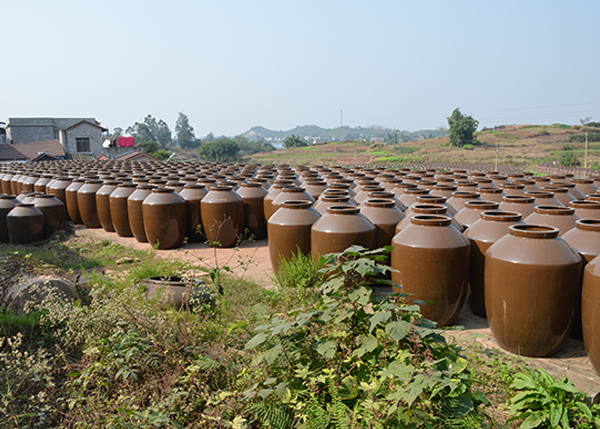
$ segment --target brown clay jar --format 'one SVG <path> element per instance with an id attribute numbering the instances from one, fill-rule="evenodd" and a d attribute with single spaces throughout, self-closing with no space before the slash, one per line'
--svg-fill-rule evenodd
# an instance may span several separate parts
<path id="1" fill-rule="evenodd" d="M 98 215 L 97 206 L 95 197 L 97 192 L 103 185 L 103 181 L 99 179 L 88 179 L 83 186 L 81 186 L 77 192 L 77 200 L 80 214 L 82 221 L 87 228 L 102 228 Z"/>
<path id="2" fill-rule="evenodd" d="M 600 187 L 597 186 L 592 179 L 571 179 L 571 181 L 575 186 L 584 196 L 588 194 L 593 193 L 600 191 Z"/>
<path id="3" fill-rule="evenodd" d="M 505 195 L 523 196 L 525 191 L 524 189 L 524 185 L 522 184 L 508 183 L 501 183 L 499 186 L 502 190 Z"/>
<path id="4" fill-rule="evenodd" d="M 453 193 L 453 192 L 457 191 L 457 187 L 454 185 L 450 184 L 446 184 L 438 182 L 438 184 L 434 186 L 433 190 L 430 191 L 431 196 L 432 195 L 445 197 L 447 199 L 451 198 Z"/>
<path id="5" fill-rule="evenodd" d="M 289 180 L 276 180 L 269 189 L 263 201 L 264 210 L 265 218 L 268 221 L 273 212 L 272 204 L 274 199 L 282 192 L 284 187 L 292 186 L 293 181 Z"/>
<path id="6" fill-rule="evenodd" d="M 548 356 L 558 351 L 568 335 L 573 322 L 578 302 L 581 278 L 581 257 L 560 237 L 558 228 L 541 225 L 514 225 L 509 228 L 509 234 L 496 241 L 486 252 L 485 278 L 485 292 L 486 308 L 490 329 L 495 339 L 502 348 L 513 353 L 528 356 Z"/>
<path id="7" fill-rule="evenodd" d="M 8 213 L 6 218 L 9 241 L 14 244 L 28 244 L 43 240 L 44 224 L 44 215 L 40 210 L 34 207 L 33 203 L 17 203 L 13 209 Z"/>
<path id="8" fill-rule="evenodd" d="M 350 197 L 347 195 L 336 195 L 332 196 L 325 196 L 316 201 L 313 207 L 314 207 L 322 217 L 327 211 L 327 207 L 338 206 L 355 207 L 355 205 L 350 202 Z"/>
<path id="9" fill-rule="evenodd" d="M 186 204 L 186 215 L 187 219 L 186 224 L 186 236 L 190 242 L 201 242 L 206 241 L 202 231 L 201 210 L 201 201 L 208 192 L 203 184 L 191 183 L 187 183 L 180 193 Z"/>
<path id="10" fill-rule="evenodd" d="M 486 318 L 485 301 L 485 287 L 484 280 L 485 254 L 488 248 L 500 238 L 509 233 L 509 226 L 517 224 L 523 224 L 521 214 L 516 212 L 507 212 L 496 210 L 492 211 L 485 211 L 480 214 L 480 219 L 473 223 L 470 228 L 463 233 L 469 240 L 471 245 L 470 248 L 469 279 L 470 293 L 468 297 L 468 303 L 473 313 L 482 318 Z"/>
<path id="11" fill-rule="evenodd" d="M 139 242 L 148 242 L 144 227 L 143 211 L 142 206 L 143 202 L 152 192 L 155 187 L 154 185 L 146 184 L 139 185 L 134 192 L 127 198 L 127 209 L 130 228 L 135 239 Z"/>
<path id="12" fill-rule="evenodd" d="M 423 215 L 431 215 L 446 216 L 451 219 L 451 225 L 456 228 L 460 232 L 464 231 L 462 225 L 457 222 L 453 217 L 448 214 L 448 209 L 446 205 L 432 204 L 416 204 L 418 205 L 413 205 L 410 212 L 407 211 L 403 220 L 398 223 L 395 229 L 396 234 L 406 227 L 411 224 L 411 219 L 416 216 Z"/>
<path id="13" fill-rule="evenodd" d="M 537 205 L 533 197 L 506 196 L 505 196 L 504 196 L 501 203 L 499 205 L 499 209 L 503 211 L 507 211 L 520 213 L 523 217 L 523 218 L 528 216 L 534 212 L 534 209 Z"/>
<path id="14" fill-rule="evenodd" d="M 481 200 L 479 192 L 471 192 L 457 191 L 452 194 L 452 197 L 448 199 L 447 203 L 450 205 L 458 212 L 465 206 L 466 202 L 471 201 Z"/>
<path id="15" fill-rule="evenodd" d="M 394 201 L 395 205 L 400 211 L 404 212 L 407 208 L 400 200 L 396 198 L 393 192 L 387 191 L 374 191 L 368 193 L 367 199 L 390 199 Z M 364 206 L 366 200 L 362 200 L 364 201 L 360 205 L 361 207 Z"/>
<path id="16" fill-rule="evenodd" d="M 161 188 L 153 189 L 152 193 L 143 201 L 142 206 L 145 233 L 149 243 L 152 245 L 158 245 L 158 249 L 173 249 L 181 246 L 185 237 L 186 221 L 186 207 L 185 202 L 177 192 L 172 188 Z"/>
<path id="17" fill-rule="evenodd" d="M 575 224 L 578 218 L 574 213 L 574 209 L 569 207 L 557 206 L 548 206 L 544 205 L 535 207 L 534 212 L 525 218 L 524 221 L 527 224 L 535 224 L 552 226 L 558 228 L 560 231 L 559 235 L 563 236 L 566 232 L 575 227 Z"/>
<path id="18" fill-rule="evenodd" d="M 67 176 L 59 176 L 53 181 L 47 185 L 45 193 L 51 194 L 61 201 L 67 207 L 66 196 L 66 190 L 73 181 Z"/>
<path id="19" fill-rule="evenodd" d="M 464 229 L 469 228 L 474 222 L 478 221 L 481 217 L 481 213 L 485 211 L 495 210 L 498 209 L 499 204 L 497 202 L 485 201 L 477 201 L 468 201 L 465 205 L 454 217 L 457 222 L 462 225 Z"/>
<path id="20" fill-rule="evenodd" d="M 525 192 L 525 197 L 533 197 L 537 206 L 543 205 L 564 206 L 558 199 L 556 199 L 553 192 L 544 191 L 536 192 L 529 192 Z"/>
<path id="21" fill-rule="evenodd" d="M 268 192 L 258 183 L 241 183 L 241 185 L 237 192 L 242 199 L 244 206 L 244 225 L 252 236 L 257 240 L 261 240 L 267 238 L 267 224 L 264 212 L 264 199 Z"/>
<path id="22" fill-rule="evenodd" d="M 136 190 L 137 186 L 134 182 L 127 182 L 125 183 L 120 183 L 117 188 L 110 194 L 109 201 L 110 217 L 111 215 L 112 224 L 116 233 L 121 237 L 133 237 L 133 235 L 129 222 L 128 208 L 127 201 L 130 195 Z"/>
<path id="23" fill-rule="evenodd" d="M 82 178 L 75 178 L 72 182 L 65 190 L 66 207 L 69 218 L 76 224 L 82 224 L 83 222 L 80 214 L 78 202 L 78 191 L 84 184 L 85 180 Z"/>
<path id="24" fill-rule="evenodd" d="M 229 187 L 222 187 L 216 186 L 211 189 L 201 201 L 201 216 L 202 222 L 208 241 L 214 247 L 233 247 L 242 235 L 244 228 L 244 208 L 242 198 Z"/>
<path id="25" fill-rule="evenodd" d="M 43 175 L 35 182 L 34 187 L 34 192 L 39 193 L 46 193 L 47 185 L 52 180 L 52 176 L 47 175 Z"/>
<path id="26" fill-rule="evenodd" d="M 578 199 L 572 195 L 567 187 L 559 186 L 561 187 L 555 186 L 550 186 L 546 187 L 541 187 L 542 192 L 549 192 L 553 193 L 555 199 L 557 199 L 563 206 L 568 206 L 570 202 Z M 582 194 L 580 199 L 584 199 L 586 197 Z M 579 191 L 576 192 L 580 195 Z"/>
<path id="27" fill-rule="evenodd" d="M 14 171 L 9 171 L 2 177 L 1 184 L 1 190 L 2 194 L 11 195 L 10 182 L 10 181 L 14 175 Z"/>
<path id="28" fill-rule="evenodd" d="M 575 215 L 580 219 L 595 219 L 600 220 L 600 202 L 597 202 L 585 200 L 580 200 L 576 201 L 571 201 L 568 206 L 575 209 Z"/>
<path id="29" fill-rule="evenodd" d="M 600 374 L 600 258 L 596 257 L 587 265 L 584 271 L 582 293 L 582 300 L 581 307 L 583 331 L 583 338 L 588 357 L 594 368 L 596 373 Z"/>
<path id="30" fill-rule="evenodd" d="M 398 223 L 404 219 L 404 214 L 396 206 L 393 200 L 389 199 L 366 199 L 363 206 L 360 210 L 361 214 L 365 216 L 376 228 L 376 240 L 375 247 L 380 248 L 386 246 L 390 246 L 393 238 L 396 233 L 395 229 Z"/>
<path id="31" fill-rule="evenodd" d="M 321 216 L 312 206 L 310 201 L 302 200 L 300 201 L 285 201 L 277 212 L 272 215 L 268 222 L 268 234 L 269 238 L 268 242 L 270 259 L 274 271 L 278 272 L 280 264 L 283 259 L 291 259 L 293 255 L 299 252 L 305 255 L 309 254 L 311 250 L 311 227 Z"/>
<path id="32" fill-rule="evenodd" d="M 273 201 L 271 206 L 272 214 L 274 214 L 278 209 L 284 201 L 297 200 L 305 200 L 309 201 L 313 204 L 315 203 L 315 199 L 307 193 L 305 189 L 300 187 L 284 187 L 281 193 L 275 197 Z"/>
<path id="33" fill-rule="evenodd" d="M 44 238 L 49 238 L 56 231 L 64 226 L 66 219 L 66 209 L 63 203 L 51 194 L 37 194 L 33 202 L 35 207 L 41 211 L 44 215 Z"/>
<path id="34" fill-rule="evenodd" d="M 481 198 L 485 201 L 492 201 L 496 202 L 501 203 L 503 196 L 505 196 L 501 188 L 495 187 L 479 187 L 477 192 L 479 192 Z"/>
<path id="35" fill-rule="evenodd" d="M 326 214 L 316 221 L 311 228 L 311 251 L 315 259 L 330 253 L 339 253 L 354 245 L 359 245 L 369 249 L 374 249 L 376 241 L 376 232 L 375 227 L 365 216 L 361 214 L 359 207 L 347 207 L 333 206 L 328 208 Z"/>
<path id="36" fill-rule="evenodd" d="M 571 229 L 562 235 L 562 237 L 572 249 L 576 251 L 582 256 L 582 260 L 584 265 L 588 263 L 593 259 L 600 254 L 600 220 L 594 219 L 580 219 L 576 221 L 575 228 Z"/>
<path id="37" fill-rule="evenodd" d="M 112 220 L 110 208 L 110 196 L 118 187 L 119 182 L 112 180 L 106 180 L 103 185 L 96 193 L 96 204 L 99 220 L 102 227 L 106 232 L 115 232 Z"/>
<path id="38" fill-rule="evenodd" d="M 391 265 L 398 272 L 392 272 L 392 281 L 398 285 L 393 291 L 410 294 L 410 299 L 429 302 L 425 305 L 420 305 L 423 316 L 438 323 L 439 326 L 451 325 L 459 314 L 465 299 L 467 291 L 469 255 L 469 242 L 455 227 L 451 226 L 451 219 L 446 216 L 430 215 L 414 216 L 410 224 L 394 237 L 392 242 Z"/>
<path id="39" fill-rule="evenodd" d="M 0 194 L 0 242 L 9 242 L 8 230 L 7 225 L 7 215 L 19 202 L 14 195 L 4 194 Z"/>

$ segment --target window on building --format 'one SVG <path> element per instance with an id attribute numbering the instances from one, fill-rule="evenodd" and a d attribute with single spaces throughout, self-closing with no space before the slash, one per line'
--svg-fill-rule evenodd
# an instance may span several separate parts
<path id="1" fill-rule="evenodd" d="M 76 140 L 76 145 L 77 151 L 78 153 L 83 152 L 90 152 L 90 146 L 89 137 L 77 137 Z"/>

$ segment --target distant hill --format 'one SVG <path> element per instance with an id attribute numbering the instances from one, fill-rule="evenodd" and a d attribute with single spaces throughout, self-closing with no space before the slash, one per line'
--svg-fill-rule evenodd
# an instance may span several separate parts
<path id="1" fill-rule="evenodd" d="M 309 125 L 305 126 L 298 126 L 290 130 L 281 131 L 270 130 L 260 126 L 256 126 L 240 135 L 250 139 L 258 139 L 262 138 L 268 141 L 277 142 L 283 141 L 287 137 L 293 134 L 297 135 L 310 141 L 329 141 L 358 140 L 359 137 L 366 140 L 377 139 L 393 139 L 394 130 L 380 126 L 362 127 L 356 127 L 342 126 L 334 128 L 324 128 L 314 125 Z M 422 130 L 409 132 L 404 130 L 398 130 L 398 141 L 406 141 L 427 139 L 446 136 L 446 132 L 442 130 Z"/>

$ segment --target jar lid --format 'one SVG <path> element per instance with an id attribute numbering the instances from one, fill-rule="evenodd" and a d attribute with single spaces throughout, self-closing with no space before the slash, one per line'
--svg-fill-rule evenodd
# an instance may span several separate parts
<path id="1" fill-rule="evenodd" d="M 509 231 L 512 236 L 527 238 L 540 239 L 550 239 L 558 237 L 560 230 L 554 227 L 545 225 L 527 224 L 519 224 L 517 225 L 512 225 L 509 227 Z"/>

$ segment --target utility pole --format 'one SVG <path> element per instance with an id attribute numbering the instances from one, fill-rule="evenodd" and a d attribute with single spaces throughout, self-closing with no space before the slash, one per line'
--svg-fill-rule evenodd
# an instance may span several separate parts
<path id="1" fill-rule="evenodd" d="M 590 132 L 597 132 L 600 130 L 596 127 L 591 127 L 586 125 L 583 125 L 579 126 L 574 126 L 572 127 L 582 131 L 585 132 L 585 142 L 584 163 L 584 168 L 588 169 L 588 141 L 589 143 L 588 134 Z"/>
<path id="2" fill-rule="evenodd" d="M 495 167 L 495 171 L 498 171 L 498 163 L 499 151 L 499 147 L 500 146 L 496 145 L 496 152 Z"/>
<path id="3" fill-rule="evenodd" d="M 584 168 L 588 169 L 588 131 L 585 131 L 585 147 L 584 164 Z"/>

